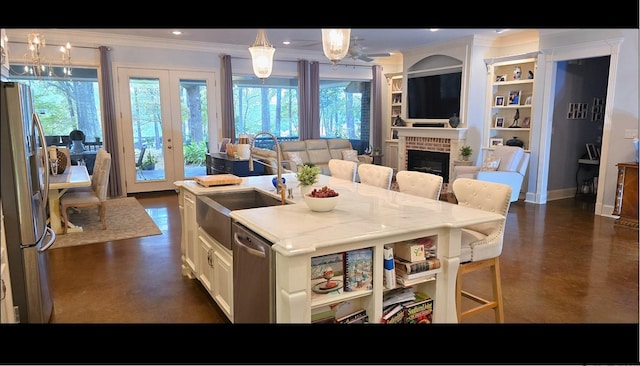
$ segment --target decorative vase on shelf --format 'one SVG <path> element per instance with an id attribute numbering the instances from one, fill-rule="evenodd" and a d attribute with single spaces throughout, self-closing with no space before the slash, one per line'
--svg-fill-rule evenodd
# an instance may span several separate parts
<path id="1" fill-rule="evenodd" d="M 508 140 L 506 143 L 507 146 L 515 146 L 519 147 L 524 148 L 524 142 L 516 137 L 515 135 L 513 138 L 513 139 Z"/>
<path id="2" fill-rule="evenodd" d="M 456 113 L 454 113 L 452 117 L 449 118 L 449 123 L 452 128 L 457 128 L 460 122 L 460 120 Z"/>

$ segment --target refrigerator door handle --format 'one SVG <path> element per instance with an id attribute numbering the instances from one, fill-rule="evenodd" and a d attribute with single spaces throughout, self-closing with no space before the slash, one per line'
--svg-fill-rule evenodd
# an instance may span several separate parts
<path id="1" fill-rule="evenodd" d="M 45 149 L 41 156 L 44 170 L 44 177 L 45 181 L 44 183 L 43 202 L 46 204 L 48 200 L 49 190 L 49 169 L 48 158 L 46 150 L 46 139 L 44 133 L 43 127 L 41 123 L 37 114 L 33 113 L 32 116 L 33 121 L 38 130 L 38 133 L 41 141 L 41 145 Z"/>
<path id="2" fill-rule="evenodd" d="M 49 227 L 46 228 L 47 231 L 50 235 L 50 239 L 48 243 L 42 246 L 39 250 L 39 252 L 43 252 L 49 249 L 55 243 L 56 237 L 56 233 Z"/>

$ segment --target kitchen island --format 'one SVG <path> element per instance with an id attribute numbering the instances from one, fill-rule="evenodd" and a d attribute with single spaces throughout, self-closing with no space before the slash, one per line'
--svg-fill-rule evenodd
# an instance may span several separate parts
<path id="1" fill-rule="evenodd" d="M 377 323 L 382 315 L 383 294 L 386 290 L 383 284 L 383 246 L 424 237 L 433 238 L 437 244 L 437 254 L 442 264 L 430 280 L 416 286 L 416 290 L 425 293 L 434 299 L 433 321 L 440 323 L 457 323 L 455 300 L 455 281 L 459 263 L 461 227 L 504 219 L 501 215 L 461 206 L 321 175 L 317 187 L 326 185 L 340 193 L 340 200 L 335 209 L 329 212 L 312 212 L 303 201 L 294 174 L 284 174 L 288 188 L 293 188 L 293 198 L 286 199 L 290 204 L 232 211 L 231 218 L 273 243 L 272 250 L 275 255 L 275 318 L 278 323 L 310 323 L 312 310 L 346 301 L 357 301 L 367 312 L 370 322 Z M 366 291 L 348 292 L 320 297 L 312 296 L 311 258 L 363 248 L 373 248 L 373 271 L 372 288 Z M 181 195 L 181 212 L 183 216 L 183 275 L 198 278 L 197 260 L 189 259 L 189 241 L 194 241 L 194 235 L 199 235 L 193 214 L 188 214 L 182 196 L 187 198 L 218 191 L 259 189 L 275 195 L 271 175 L 243 178 L 242 184 L 205 188 L 190 180 L 174 182 Z M 225 311 L 233 322 L 233 315 L 229 311 Z"/>

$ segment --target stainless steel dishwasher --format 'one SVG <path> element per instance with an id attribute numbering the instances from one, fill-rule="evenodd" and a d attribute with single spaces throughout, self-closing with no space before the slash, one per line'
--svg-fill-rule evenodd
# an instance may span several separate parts
<path id="1" fill-rule="evenodd" d="M 234 221 L 232 226 L 233 276 L 233 315 L 234 323 L 275 323 L 275 300 L 274 296 L 275 278 L 274 258 L 271 254 L 271 243 L 241 224 Z"/>

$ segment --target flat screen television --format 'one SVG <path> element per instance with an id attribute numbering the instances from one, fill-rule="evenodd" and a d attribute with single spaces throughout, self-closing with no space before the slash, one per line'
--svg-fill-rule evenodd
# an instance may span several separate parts
<path id="1" fill-rule="evenodd" d="M 407 117 L 410 119 L 448 119 L 455 113 L 460 116 L 461 83 L 462 75 L 461 71 L 451 73 L 413 77 L 409 77 L 407 81 Z"/>

